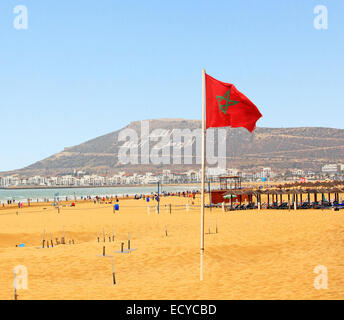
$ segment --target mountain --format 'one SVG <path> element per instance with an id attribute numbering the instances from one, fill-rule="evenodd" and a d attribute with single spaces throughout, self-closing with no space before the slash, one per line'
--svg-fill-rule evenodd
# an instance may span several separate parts
<path id="1" fill-rule="evenodd" d="M 253 134 L 242 128 L 233 129 L 231 128 L 221 129 L 225 131 L 226 143 L 227 167 L 243 169 L 270 167 L 277 171 L 293 168 L 297 168 L 305 170 L 319 170 L 321 166 L 327 163 L 344 161 L 344 130 L 340 129 L 313 127 L 301 127 L 299 128 L 257 128 Z M 196 138 L 178 145 L 179 150 L 192 143 L 193 152 L 192 164 L 172 164 L 156 164 L 122 164 L 118 157 L 119 151 L 124 142 L 119 140 L 119 135 L 122 130 L 128 129 L 124 132 L 136 132 L 138 140 L 134 143 L 141 144 L 141 121 L 135 121 L 122 129 L 93 139 L 76 146 L 66 148 L 60 152 L 26 167 L 22 169 L 9 172 L 3 172 L 2 175 L 9 174 L 18 174 L 23 176 L 69 174 L 76 170 L 81 170 L 97 174 L 113 174 L 121 171 L 142 173 L 147 171 L 154 172 L 169 169 L 179 172 L 187 170 L 200 168 L 200 164 L 196 164 Z M 156 139 L 157 135 L 155 129 L 160 129 L 172 139 L 172 133 L 178 129 L 183 130 L 188 129 L 193 130 L 201 128 L 201 120 L 171 119 L 157 119 L 144 122 L 149 125 L 151 139 Z M 158 137 L 157 141 L 150 141 L 150 150 L 162 139 Z M 214 145 L 216 151 L 218 143 L 216 129 Z"/>

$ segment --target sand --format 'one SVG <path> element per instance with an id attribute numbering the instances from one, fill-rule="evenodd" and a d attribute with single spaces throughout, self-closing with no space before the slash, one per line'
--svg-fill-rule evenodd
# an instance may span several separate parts
<path id="1" fill-rule="evenodd" d="M 199 281 L 200 208 L 192 205 L 190 199 L 175 197 L 162 198 L 160 215 L 154 212 L 155 202 L 150 202 L 151 212 L 147 213 L 147 203 L 143 200 L 119 200 L 120 211 L 114 215 L 111 204 L 95 204 L 91 202 L 77 202 L 76 207 L 62 207 L 60 214 L 50 205 L 18 209 L 5 209 L 0 211 L 0 299 L 13 299 L 13 268 L 18 265 L 25 265 L 28 271 L 28 289 L 18 291 L 19 300 L 34 299 L 344 299 L 344 211 L 318 210 L 279 211 L 275 210 L 224 212 L 220 209 L 206 210 L 205 231 L 210 228 L 211 234 L 205 234 L 204 282 Z M 328 289 L 317 290 L 314 286 L 314 268 L 319 265 L 327 266 L 328 273 Z M 66 244 L 41 249 L 44 228 L 47 239 L 61 237 L 65 228 Z M 117 284 L 113 286 L 111 257 L 102 257 L 103 240 L 102 231 L 104 227 L 106 235 L 106 255 L 113 255 Z M 116 253 L 123 241 L 127 247 L 128 232 L 130 233 L 132 252 L 127 254 Z M 112 236 L 112 226 L 115 232 L 115 242 L 109 242 L 107 237 Z M 171 215 L 164 205 L 172 203 Z M 14 246 L 25 242 L 24 249 Z M 186 211 L 187 200 L 190 204 L 190 211 Z M 101 243 L 96 242 L 99 233 Z M 73 238 L 75 244 L 68 245 Z M 216 220 L 219 226 L 216 234 Z M 195 205 L 200 203 L 196 198 Z"/>

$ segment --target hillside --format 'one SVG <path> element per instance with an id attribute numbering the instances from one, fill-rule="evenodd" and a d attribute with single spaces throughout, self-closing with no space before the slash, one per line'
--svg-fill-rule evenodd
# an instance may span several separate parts
<path id="1" fill-rule="evenodd" d="M 275 169 L 298 168 L 306 170 L 310 169 L 317 170 L 325 163 L 344 161 L 344 130 L 340 129 L 313 127 L 303 127 L 299 128 L 257 128 L 253 135 L 244 129 L 236 129 L 226 128 L 227 167 L 232 167 L 244 169 L 255 167 L 269 166 Z M 138 144 L 141 144 L 141 121 L 131 122 L 127 127 L 93 139 L 76 146 L 71 147 L 22 169 L 1 174 L 40 175 L 51 175 L 72 173 L 74 169 L 87 171 L 91 173 L 104 174 L 111 174 L 120 171 L 132 172 L 159 171 L 163 169 L 171 169 L 175 171 L 183 171 L 187 169 L 200 167 L 193 156 L 193 164 L 179 165 L 143 165 L 139 164 L 133 165 L 124 165 L 119 162 L 118 157 L 119 148 L 125 143 L 117 140 L 122 129 L 134 129 L 138 136 Z M 193 130 L 201 127 L 201 120 L 170 119 L 149 120 L 150 133 L 156 129 L 166 129 L 172 138 L 171 131 L 177 129 L 188 129 Z M 150 149 L 159 142 L 150 142 Z M 193 140 L 193 151 L 196 144 Z M 217 138 L 214 145 L 217 146 Z M 215 139 L 217 134 L 215 129 Z"/>

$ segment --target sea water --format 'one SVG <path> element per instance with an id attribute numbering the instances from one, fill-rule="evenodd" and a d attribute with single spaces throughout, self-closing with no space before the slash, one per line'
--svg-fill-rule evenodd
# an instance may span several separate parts
<path id="1" fill-rule="evenodd" d="M 146 194 L 157 193 L 157 186 L 134 186 L 132 187 L 105 187 L 83 188 L 65 188 L 43 189 L 0 189 L 0 202 L 5 203 L 9 200 L 14 200 L 17 202 L 27 202 L 27 199 L 31 199 L 31 201 L 36 202 L 37 200 L 42 201 L 45 199 L 52 201 L 56 198 L 60 200 L 65 200 L 67 196 L 69 200 L 77 199 L 81 199 L 81 197 L 110 196 L 116 196 L 120 197 L 128 195 L 131 196 L 137 194 Z M 160 192 L 180 192 L 188 190 L 191 191 L 199 189 L 194 185 L 180 185 L 176 186 L 160 186 Z"/>

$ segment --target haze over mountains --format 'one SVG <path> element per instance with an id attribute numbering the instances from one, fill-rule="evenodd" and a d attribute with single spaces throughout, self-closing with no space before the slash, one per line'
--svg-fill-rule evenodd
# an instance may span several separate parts
<path id="1" fill-rule="evenodd" d="M 242 128 L 226 128 L 226 142 L 227 168 L 250 169 L 258 169 L 262 167 L 269 167 L 277 171 L 295 168 L 319 171 L 322 165 L 329 163 L 335 163 L 344 161 L 344 129 L 313 127 L 301 127 L 299 128 L 257 128 L 253 134 Z M 4 172 L 0 174 L 18 174 L 22 176 L 70 174 L 77 170 L 86 171 L 90 173 L 111 175 L 120 171 L 125 171 L 129 173 L 160 172 L 164 169 L 180 172 L 190 169 L 199 169 L 200 165 L 196 163 L 196 138 L 189 142 L 185 141 L 178 147 L 183 149 L 187 143 L 192 143 L 193 153 L 192 164 L 173 164 L 172 157 L 169 164 L 140 164 L 140 157 L 139 164 L 122 164 L 119 160 L 118 155 L 120 147 L 125 143 L 119 140 L 119 132 L 124 129 L 133 129 L 138 134 L 138 144 L 141 145 L 141 121 L 134 121 L 124 128 L 96 138 L 75 146 L 66 148 L 61 152 L 21 169 L 8 172 Z M 201 128 L 201 120 L 169 119 L 157 119 L 155 120 L 148 120 L 150 133 L 156 129 L 162 129 L 170 135 L 172 140 L 172 130 L 177 129 L 188 129 L 193 130 Z M 216 128 L 215 133 L 215 154 L 218 146 Z M 158 144 L 159 140 L 150 142 L 151 149 Z"/>

